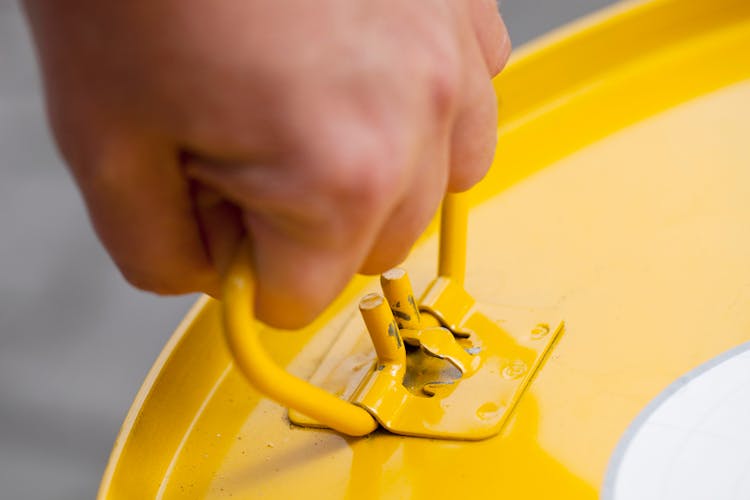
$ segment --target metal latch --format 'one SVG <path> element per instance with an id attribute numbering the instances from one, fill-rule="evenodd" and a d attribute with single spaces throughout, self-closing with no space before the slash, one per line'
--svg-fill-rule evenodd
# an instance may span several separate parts
<path id="1" fill-rule="evenodd" d="M 508 316 L 494 311 L 494 317 L 504 320 L 500 324 L 485 315 L 488 304 L 477 304 L 463 287 L 468 209 L 464 195 L 448 195 L 443 203 L 440 240 L 438 276 L 417 302 L 406 273 L 398 268 L 382 275 L 383 295 L 371 294 L 361 299 L 360 308 L 369 335 L 340 335 L 310 383 L 292 375 L 278 366 L 265 352 L 253 318 L 254 284 L 250 246 L 246 241 L 232 263 L 223 284 L 223 318 L 226 341 L 235 364 L 258 391 L 290 408 L 290 419 L 299 425 L 331 428 L 352 436 L 367 435 L 380 425 L 395 433 L 416 436 L 476 440 L 492 436 L 499 431 L 563 329 L 563 322 L 516 321 L 517 311 Z"/>
<path id="2" fill-rule="evenodd" d="M 463 200 L 448 198 L 443 210 L 439 274 L 417 302 L 405 270 L 394 269 L 381 275 L 382 294 L 369 294 L 362 299 L 359 306 L 371 343 L 346 335 L 340 335 L 312 377 L 311 382 L 342 399 L 367 410 L 382 427 L 394 433 L 413 436 L 471 440 L 483 439 L 498 433 L 543 360 L 563 329 L 563 323 L 527 321 L 528 326 L 512 331 L 487 317 L 463 287 L 463 270 L 467 209 Z M 297 410 L 289 410 L 289 418 L 295 424 L 311 427 L 327 427 Z"/>

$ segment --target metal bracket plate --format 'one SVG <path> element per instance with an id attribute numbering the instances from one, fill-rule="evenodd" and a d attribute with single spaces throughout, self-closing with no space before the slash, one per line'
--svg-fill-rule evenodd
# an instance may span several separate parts
<path id="1" fill-rule="evenodd" d="M 415 305 L 410 287 L 398 297 L 387 297 L 398 324 L 398 348 L 402 339 L 406 346 L 403 361 L 383 360 L 373 350 L 373 342 L 378 349 L 377 334 L 369 321 L 370 334 L 352 335 L 348 329 L 340 335 L 310 380 L 314 384 L 368 410 L 383 427 L 394 433 L 413 436 L 451 439 L 476 440 L 487 438 L 499 432 L 549 351 L 562 333 L 564 326 L 562 321 L 538 321 L 540 310 L 521 310 L 478 303 L 459 285 L 449 278 L 439 276 L 428 288 L 419 303 L 421 313 L 407 314 L 398 307 L 401 303 Z M 288 416 L 292 422 L 301 426 L 322 427 L 319 423 L 291 409 Z M 388 331 L 393 337 L 393 323 L 387 323 Z"/>

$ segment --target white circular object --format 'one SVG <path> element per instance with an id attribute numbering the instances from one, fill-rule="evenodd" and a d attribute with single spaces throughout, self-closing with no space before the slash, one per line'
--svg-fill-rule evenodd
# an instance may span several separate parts
<path id="1" fill-rule="evenodd" d="M 622 438 L 612 458 L 603 489 L 602 498 L 608 500 L 750 500 L 750 343 L 746 343 L 708 362 L 680 378 L 654 400 L 633 422 Z"/>

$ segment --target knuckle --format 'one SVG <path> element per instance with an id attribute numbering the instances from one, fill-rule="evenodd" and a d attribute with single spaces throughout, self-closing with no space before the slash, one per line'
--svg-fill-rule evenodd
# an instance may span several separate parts
<path id="1" fill-rule="evenodd" d="M 461 66 L 459 54 L 454 48 L 440 50 L 433 58 L 427 75 L 427 85 L 438 113 L 441 116 L 451 111 L 455 106 L 459 96 L 461 81 Z"/>
<path id="2" fill-rule="evenodd" d="M 453 68 L 447 67 L 439 67 L 432 71 L 429 83 L 433 100 L 439 115 L 444 115 L 454 108 L 459 95 L 459 82 L 458 71 Z"/>
<path id="3" fill-rule="evenodd" d="M 328 167 L 327 183 L 335 198 L 347 203 L 366 208 L 376 207 L 387 201 L 390 197 L 398 178 L 406 167 L 407 160 L 396 142 L 387 138 L 368 137 L 352 141 L 346 146 L 338 149 L 330 155 Z"/>

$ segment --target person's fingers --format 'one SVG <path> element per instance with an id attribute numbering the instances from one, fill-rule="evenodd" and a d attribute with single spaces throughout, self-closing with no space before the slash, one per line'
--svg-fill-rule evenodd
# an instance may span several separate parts
<path id="1" fill-rule="evenodd" d="M 452 125 L 450 171 L 448 190 L 452 192 L 463 191 L 473 186 L 485 175 L 491 164 L 497 140 L 497 109 L 496 98 L 490 75 L 485 70 L 486 64 L 480 42 L 474 34 L 477 15 L 474 13 L 484 0 L 469 0 L 466 4 L 469 8 L 465 16 L 456 16 L 457 30 L 460 35 L 463 58 L 461 90 L 457 105 L 457 110 Z M 494 13 L 497 18 L 497 8 L 493 6 Z"/>
<path id="2" fill-rule="evenodd" d="M 445 192 L 447 172 L 444 168 L 441 172 L 435 171 L 421 179 L 416 181 L 402 201 L 387 219 L 359 271 L 364 274 L 378 274 L 397 266 L 406 259 L 414 243 L 424 231 L 434 216 Z"/>
<path id="3" fill-rule="evenodd" d="M 499 11 L 496 0 L 469 0 L 470 15 L 478 43 L 482 52 L 489 74 L 493 77 L 501 71 L 507 62 L 511 52 L 512 46 L 509 34 Z"/>
<path id="4" fill-rule="evenodd" d="M 305 178 L 305 171 L 312 172 L 317 169 L 293 170 L 299 174 L 293 177 L 285 175 L 286 166 L 248 166 L 193 163 L 188 168 L 189 175 L 222 194 L 242 208 L 244 223 L 251 241 L 256 277 L 256 313 L 259 319 L 275 327 L 296 328 L 307 324 L 331 302 L 356 272 L 367 254 L 385 214 L 392 210 L 387 180 L 378 179 L 382 172 L 381 165 L 358 169 L 355 162 L 346 166 L 354 173 L 345 173 L 346 168 L 330 168 L 327 173 L 339 171 L 339 176 L 325 175 Z"/>
<path id="5" fill-rule="evenodd" d="M 198 221 L 204 245 L 213 264 L 221 277 L 229 265 L 245 233 L 241 210 L 233 203 L 227 200 L 214 190 L 196 181 L 191 181 L 191 193 L 195 209 L 195 215 Z M 220 289 L 204 290 L 204 291 L 218 298 L 220 294 Z"/>
<path id="6" fill-rule="evenodd" d="M 497 108 L 496 97 L 491 82 L 488 77 L 468 72 L 465 90 L 453 127 L 451 139 L 451 167 L 448 188 L 451 192 L 463 191 L 471 187 L 482 179 L 491 165 L 497 141 Z"/>
<path id="7" fill-rule="evenodd" d="M 246 213 L 246 224 L 251 238 L 257 283 L 256 315 L 270 325 L 288 329 L 301 327 L 314 319 L 342 290 L 356 272 L 364 250 L 360 242 L 352 241 L 351 247 L 321 245 L 313 246 L 306 244 L 303 239 L 290 238 L 286 227 L 287 221 L 281 221 L 251 213 Z M 328 236 L 322 227 L 318 238 L 324 239 Z"/>
<path id="8" fill-rule="evenodd" d="M 449 142 L 450 134 L 446 125 L 437 134 L 436 138 L 427 145 L 421 161 L 422 167 L 417 170 L 410 180 L 410 184 L 403 194 L 400 202 L 387 218 L 359 271 L 365 274 L 377 274 L 399 265 L 408 255 L 414 243 L 425 229 L 435 214 L 445 193 L 449 169 Z"/>
<path id="9" fill-rule="evenodd" d="M 195 218 L 187 181 L 181 173 L 176 157 L 169 148 L 154 145 L 145 139 L 135 139 L 133 134 L 124 133 L 116 135 L 117 139 L 103 146 L 99 160 L 92 160 L 93 165 L 78 167 L 75 173 L 87 204 L 97 233 L 125 278 L 136 287 L 164 294 L 174 294 L 216 289 L 218 277 L 205 250 Z M 106 139 L 99 139 L 100 144 L 106 143 Z"/>

